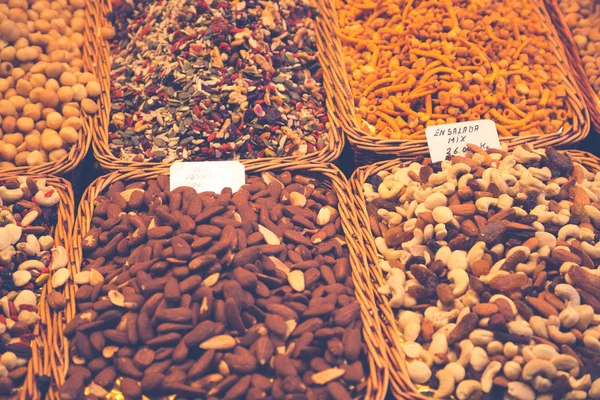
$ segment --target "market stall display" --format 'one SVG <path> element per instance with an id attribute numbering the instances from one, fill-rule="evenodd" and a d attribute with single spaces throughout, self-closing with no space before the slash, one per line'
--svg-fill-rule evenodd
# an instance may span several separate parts
<path id="1" fill-rule="evenodd" d="M 600 102 L 598 95 L 600 88 L 598 69 L 596 62 L 596 43 L 599 36 L 598 24 L 599 19 L 595 3 L 591 2 L 571 0 L 545 0 L 546 6 L 563 43 L 579 86 L 585 98 L 594 130 L 598 133 L 600 126 Z"/>
<path id="2" fill-rule="evenodd" d="M 325 56 L 329 65 L 339 69 L 333 82 L 336 95 L 336 107 L 359 163 L 397 156 L 406 158 L 427 154 L 425 128 L 432 125 L 488 118 L 496 122 L 500 136 L 511 148 L 529 141 L 539 146 L 558 145 L 562 146 L 582 140 L 589 131 L 588 114 L 558 36 L 542 2 L 496 1 L 487 3 L 416 1 L 399 5 L 394 2 L 332 1 L 319 1 L 325 18 L 319 28 L 325 41 Z"/>
<path id="3" fill-rule="evenodd" d="M 441 399 L 451 395 L 463 400 L 476 393 L 500 396 L 506 393 L 526 399 L 545 394 L 562 398 L 566 395 L 597 398 L 600 385 L 597 364 L 600 354 L 598 342 L 600 304 L 597 289 L 597 236 L 600 219 L 598 205 L 600 166 L 597 158 L 581 152 L 562 153 L 551 148 L 534 150 L 519 146 L 513 152 L 495 151 L 485 152 L 472 145 L 470 154 L 439 163 L 390 161 L 359 169 L 351 181 L 362 210 L 361 218 L 374 272 L 379 271 L 378 290 L 383 297 L 382 317 L 389 321 L 393 387 L 397 394 L 404 392 L 432 391 Z"/>
<path id="4" fill-rule="evenodd" d="M 375 307 L 367 275 L 363 274 L 362 243 L 350 234 L 356 230 L 348 215 L 356 210 L 347 198 L 348 184 L 339 171 L 327 164 L 306 165 L 292 164 L 248 177 L 247 184 L 234 194 L 227 188 L 219 194 L 210 192 L 198 193 L 188 186 L 170 190 L 169 178 L 162 170 L 115 173 L 101 178 L 88 189 L 82 203 L 76 226 L 73 280 L 67 296 L 77 307 L 67 311 L 63 337 L 55 345 L 69 351 L 72 363 L 62 365 L 66 378 L 60 389 L 61 399 L 77 399 L 87 385 L 93 396 L 103 398 L 114 389 L 133 399 L 149 393 L 177 394 L 184 397 L 245 398 L 282 397 L 383 399 L 387 390 L 388 368 L 387 355 L 379 347 L 381 328 L 370 312 Z"/>
<path id="5" fill-rule="evenodd" d="M 2 337 L 0 344 L 0 397 L 5 398 L 34 399 L 51 390 L 51 367 L 52 349 L 49 345 L 54 339 L 54 322 L 51 317 L 50 307 L 56 307 L 61 298 L 53 290 L 65 285 L 68 274 L 68 250 L 73 220 L 73 196 L 69 183 L 59 178 L 35 176 L 16 176 L 0 179 L 0 330 Z"/>
<path id="6" fill-rule="evenodd" d="M 104 35 L 96 37 L 93 46 L 99 55 L 98 72 L 103 90 L 102 124 L 94 139 L 95 155 L 105 169 L 166 164 L 181 159 L 190 161 L 240 159 L 249 165 L 264 163 L 274 158 L 331 161 L 339 156 L 344 143 L 334 116 L 328 113 L 326 87 L 323 83 L 320 52 L 316 47 L 315 26 L 321 18 L 307 2 L 238 1 L 228 2 L 178 0 L 170 2 L 137 2 L 134 6 L 126 2 L 93 1 L 91 5 L 99 14 L 94 24 Z"/>
<path id="7" fill-rule="evenodd" d="M 59 2 L 12 0 L 0 5 L 0 171 L 61 174 L 71 170 L 84 158 L 90 143 L 90 125 L 98 109 L 97 100 L 101 92 L 100 85 L 86 63 L 86 44 L 83 34 L 88 16 L 84 1 Z"/>
<path id="8" fill-rule="evenodd" d="M 383 400 L 389 398 L 600 399 L 600 159 L 578 150 L 559 150 L 583 141 L 591 127 L 600 132 L 600 65 L 597 61 L 600 5 L 588 0 L 405 0 L 136 0 L 5 0 L 0 7 L 0 398 L 28 400 L 177 399 Z M 349 181 L 333 163 L 341 155 L 347 135 L 358 168 Z M 92 182 L 76 200 L 70 183 L 54 175 L 70 173 L 76 189 Z M 88 167 L 77 169 L 92 144 L 94 157 Z M 424 131 L 433 125 L 437 131 L 428 144 Z M 339 163 L 347 173 L 351 167 L 345 153 Z M 229 160 L 242 163 L 190 163 Z M 100 168 L 111 172 L 98 178 Z"/>

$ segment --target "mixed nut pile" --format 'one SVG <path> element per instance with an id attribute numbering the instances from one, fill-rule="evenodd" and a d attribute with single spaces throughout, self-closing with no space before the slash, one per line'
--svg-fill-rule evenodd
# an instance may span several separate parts
<path id="1" fill-rule="evenodd" d="M 584 66 L 585 71 L 595 92 L 600 94 L 600 62 L 598 56 L 600 52 L 600 7 L 594 0 L 560 0 L 559 4 L 567 25 L 572 33 Z"/>
<path id="2" fill-rule="evenodd" d="M 561 49 L 557 46 L 558 38 L 552 36 L 551 23 L 540 11 L 541 2 L 514 0 L 494 1 L 440 0 L 418 0 L 400 4 L 393 0 L 376 1 L 347 0 L 340 2 L 338 13 L 345 65 L 357 111 L 357 123 L 366 133 L 385 138 L 411 140 L 424 140 L 426 126 L 472 120 L 491 119 L 497 123 L 498 131 L 502 136 L 527 136 L 570 131 L 578 114 L 574 109 L 583 107 L 582 101 L 575 93 L 574 84 L 567 79 L 564 72 L 568 66 Z"/>
<path id="3" fill-rule="evenodd" d="M 102 398 L 115 387 L 131 400 L 145 395 L 175 394 L 181 398 L 246 399 L 274 398 L 345 399 L 360 397 L 366 384 L 367 353 L 363 340 L 359 304 L 355 297 L 350 265 L 334 193 L 314 179 L 285 172 L 280 175 L 267 173 L 247 179 L 247 184 L 234 194 L 227 188 L 219 194 L 210 192 L 198 193 L 191 187 L 180 187 L 170 192 L 168 175 L 144 182 L 113 183 L 104 195 L 96 198 L 91 228 L 83 240 L 85 263 L 75 276 L 77 313 L 63 331 L 71 341 L 72 365 L 60 393 L 62 400 L 81 398 L 84 387 L 88 386 L 91 398 Z"/>
<path id="4" fill-rule="evenodd" d="M 47 185 L 43 178 L 35 181 L 30 178 L 21 178 L 2 182 L 0 188 L 0 369 L 0 396 L 9 396 L 13 389 L 21 385 L 27 373 L 27 365 L 32 355 L 30 343 L 36 339 L 36 328 L 40 319 L 38 311 L 38 301 L 41 290 L 48 280 L 52 271 L 52 283 L 58 283 L 55 277 L 65 273 L 68 260 L 65 248 L 61 246 L 55 246 L 53 232 L 57 222 L 57 207 L 60 197 L 55 188 Z"/>
<path id="5" fill-rule="evenodd" d="M 83 32 L 85 25 L 85 0 L 58 1 L 34 0 L 11 0 L 0 4 L 0 168 L 4 169 L 16 166 L 35 166 L 51 161 L 56 161 L 66 156 L 70 148 L 77 142 L 83 125 L 82 114 L 96 114 L 98 106 L 95 99 L 100 95 L 100 86 L 93 74 L 83 71 L 82 53 L 84 42 Z"/>
<path id="6" fill-rule="evenodd" d="M 436 163 L 427 160 L 373 175 L 363 186 L 377 249 L 383 257 L 380 265 L 387 275 L 387 282 L 379 291 L 390 296 L 390 306 L 399 309 L 398 322 L 405 341 L 403 350 L 408 362 L 408 374 L 415 384 L 429 385 L 439 399 L 453 395 L 460 400 L 483 394 L 498 398 L 503 394 L 522 400 L 538 398 L 600 399 L 600 275 L 597 267 L 600 256 L 600 177 L 551 147 L 541 151 L 519 146 L 510 154 L 500 150 L 483 151 L 472 145 L 467 155 Z"/>
<path id="7" fill-rule="evenodd" d="M 321 68 L 317 58 L 314 23 L 315 9 L 309 7 L 307 1 L 293 1 L 146 0 L 133 3 L 120 1 L 109 18 L 115 26 L 116 36 L 112 42 L 110 149 L 117 158 L 138 161 L 145 160 L 171 162 L 177 159 L 204 160 L 275 157 L 302 155 L 320 150 L 326 145 L 328 124 Z"/>

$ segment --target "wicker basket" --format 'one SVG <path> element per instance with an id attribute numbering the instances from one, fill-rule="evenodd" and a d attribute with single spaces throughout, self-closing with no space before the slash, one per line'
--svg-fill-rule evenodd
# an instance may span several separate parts
<path id="1" fill-rule="evenodd" d="M 584 97 L 590 116 L 593 128 L 596 133 L 600 133 L 600 99 L 592 87 L 583 65 L 579 52 L 578 47 L 575 42 L 572 33 L 568 27 L 564 16 L 560 10 L 559 4 L 557 0 L 544 0 L 548 12 L 563 44 L 567 55 L 568 60 L 574 72 L 577 83 Z"/>
<path id="2" fill-rule="evenodd" d="M 108 41 L 101 36 L 101 28 L 112 24 L 106 19 L 106 15 L 112 11 L 111 0 L 88 0 L 87 6 L 92 16 L 89 21 L 93 34 L 89 35 L 88 41 L 94 55 L 95 72 L 101 84 L 102 92 L 98 114 L 99 119 L 94 127 L 92 141 L 93 152 L 103 169 L 110 171 L 130 168 L 153 168 L 168 165 L 167 163 L 153 162 L 139 162 L 123 160 L 114 156 L 109 147 L 109 127 L 111 112 L 111 99 L 110 95 L 111 87 L 111 53 Z M 341 132 L 340 123 L 333 111 L 334 93 L 332 86 L 327 84 L 329 69 L 323 67 L 324 79 L 323 84 L 327 94 L 325 105 L 328 111 L 329 124 L 327 145 L 321 150 L 301 156 L 291 156 L 279 158 L 269 158 L 240 160 L 247 168 L 277 162 L 333 162 L 339 157 L 344 147 L 345 137 Z M 327 66 L 323 48 L 318 45 L 318 57 L 322 66 Z M 317 26 L 322 24 L 323 16 L 316 16 Z M 322 39 L 317 43 L 323 43 Z"/>
<path id="3" fill-rule="evenodd" d="M 378 312 L 384 328 L 386 340 L 385 345 L 389 354 L 391 379 L 390 384 L 392 394 L 397 398 L 418 399 L 428 398 L 420 393 L 416 385 L 410 380 L 407 370 L 407 363 L 402 349 L 403 343 L 402 334 L 398 328 L 395 315 L 389 303 L 388 297 L 379 294 L 377 290 L 371 290 L 375 293 L 378 306 Z M 401 159 L 382 161 L 371 165 L 358 168 L 350 179 L 350 183 L 358 211 L 357 217 L 363 239 L 362 240 L 365 244 L 369 273 L 374 277 L 373 284 L 378 288 L 386 283 L 378 263 L 382 258 L 377 251 L 367 211 L 367 204 L 363 192 L 363 185 L 369 177 L 381 171 L 388 171 L 394 167 L 410 163 Z M 600 159 L 587 152 L 573 150 L 568 152 L 573 160 L 582 164 L 591 171 L 596 172 L 600 171 Z"/>
<path id="4" fill-rule="evenodd" d="M 373 400 L 383 400 L 387 392 L 390 372 L 387 355 L 381 348 L 384 339 L 383 330 L 379 323 L 379 318 L 373 312 L 376 308 L 374 287 L 369 280 L 364 246 L 360 239 L 359 228 L 353 217 L 357 212 L 348 196 L 350 192 L 348 181 L 336 167 L 330 164 L 313 164 L 288 163 L 277 166 L 265 166 L 257 170 L 279 172 L 288 171 L 292 172 L 296 171 L 319 179 L 335 191 L 339 199 L 338 209 L 342 219 L 342 225 L 348 241 L 349 255 L 353 269 L 352 273 L 357 299 L 360 303 L 363 323 L 363 334 L 368 348 L 370 373 L 367 382 L 367 387 L 364 399 Z M 115 172 L 100 177 L 90 185 L 84 194 L 79 208 L 75 226 L 71 257 L 73 261 L 72 270 L 73 275 L 78 272 L 83 262 L 82 245 L 81 241 L 90 229 L 95 200 L 110 184 L 120 181 L 129 182 L 151 179 L 162 173 L 168 173 L 168 168 L 159 168 L 130 171 L 122 174 Z M 69 363 L 68 352 L 68 340 L 61 335 L 55 335 L 53 345 L 64 357 L 57 365 L 58 382 L 63 383 Z M 76 314 L 75 299 L 76 285 L 70 281 L 66 294 L 68 301 L 64 323 L 68 323 Z M 61 333 L 65 325 L 56 331 Z"/>
<path id="5" fill-rule="evenodd" d="M 55 359 L 57 354 L 55 352 L 56 348 L 52 347 L 57 333 L 55 327 L 60 324 L 56 317 L 52 312 L 46 301 L 47 294 L 54 290 L 48 279 L 47 284 L 43 287 L 39 297 L 38 312 L 41 318 L 40 322 L 34 331 L 36 339 L 32 341 L 32 357 L 29 362 L 27 373 L 24 384 L 13 398 L 23 400 L 28 399 L 42 399 L 42 394 L 37 386 L 36 377 L 43 375 L 50 377 L 53 382 L 56 377 L 54 370 Z M 10 173 L 5 175 L 3 179 L 15 178 L 19 176 L 26 176 L 35 179 L 45 179 L 47 183 L 55 188 L 60 196 L 57 213 L 57 223 L 53 232 L 55 246 L 62 246 L 69 250 L 74 219 L 74 200 L 73 193 L 70 183 L 62 178 L 44 175 L 36 175 L 14 174 Z M 47 394 L 49 399 L 58 399 L 55 390 L 55 386 L 51 385 Z"/>
<path id="6" fill-rule="evenodd" d="M 379 138 L 371 136 L 359 127 L 356 121 L 356 108 L 351 92 L 342 49 L 342 43 L 337 33 L 339 29 L 337 10 L 335 4 L 336 0 L 317 0 L 320 13 L 324 15 L 318 28 L 319 32 L 318 39 L 323 41 L 318 45 L 325 50 L 326 65 L 332 66 L 329 71 L 335 96 L 335 112 L 339 117 L 343 131 L 347 133 L 348 139 L 354 150 L 357 165 L 363 165 L 382 160 L 393 158 L 411 159 L 419 155 L 427 156 L 429 152 L 426 140 L 404 140 Z M 567 80 L 563 83 L 568 84 L 570 95 L 569 101 L 575 114 L 572 123 L 572 130 L 566 133 L 559 133 L 544 135 L 534 135 L 523 137 L 502 137 L 500 142 L 507 142 L 510 149 L 525 143 L 530 143 L 535 147 L 556 146 L 564 146 L 583 140 L 589 132 L 588 114 L 583 96 L 579 91 L 556 31 L 552 26 L 549 15 L 541 3 L 538 10 L 551 28 L 552 32 L 549 39 L 558 50 L 557 58 L 563 60 L 562 71 Z"/>

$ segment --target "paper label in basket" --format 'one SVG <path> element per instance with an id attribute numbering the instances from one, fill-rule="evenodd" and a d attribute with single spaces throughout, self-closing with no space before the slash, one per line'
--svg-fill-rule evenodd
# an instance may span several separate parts
<path id="1" fill-rule="evenodd" d="M 431 156 L 433 162 L 443 161 L 447 155 L 454 156 L 464 155 L 468 149 L 466 144 L 474 144 L 485 150 L 491 148 L 500 149 L 500 144 L 495 123 L 492 120 L 487 119 L 483 120 L 470 121 L 431 126 L 426 128 L 426 136 Z"/>
<path id="2" fill-rule="evenodd" d="M 170 191 L 181 186 L 189 186 L 194 188 L 197 192 L 212 191 L 218 193 L 223 189 L 229 187 L 235 192 L 239 190 L 245 183 L 245 169 L 244 165 L 237 161 L 209 161 L 205 162 L 178 162 L 173 164 L 170 168 Z"/>

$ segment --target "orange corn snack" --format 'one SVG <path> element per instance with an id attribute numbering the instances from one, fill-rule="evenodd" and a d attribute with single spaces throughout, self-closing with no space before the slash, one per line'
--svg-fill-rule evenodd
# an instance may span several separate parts
<path id="1" fill-rule="evenodd" d="M 339 23 L 338 35 L 342 42 L 346 68 L 356 108 L 357 124 L 367 133 L 384 138 L 411 140 L 424 139 L 424 131 L 427 126 L 466 120 L 493 119 L 499 126 L 501 136 L 539 135 L 563 132 L 577 125 L 575 114 L 580 100 L 566 71 L 567 65 L 558 43 L 549 27 L 550 21 L 540 10 L 541 5 L 535 1 L 513 0 L 380 0 L 337 0 Z"/>

